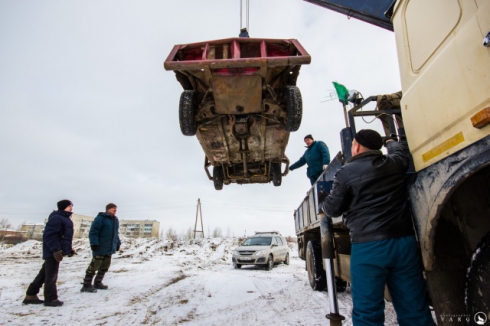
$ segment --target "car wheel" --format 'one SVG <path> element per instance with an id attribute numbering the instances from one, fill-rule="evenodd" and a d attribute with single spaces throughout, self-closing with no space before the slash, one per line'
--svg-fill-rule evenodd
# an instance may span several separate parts
<path id="1" fill-rule="evenodd" d="M 243 266 L 240 264 L 239 264 L 234 263 L 234 267 L 235 269 L 239 269 Z"/>
<path id="2" fill-rule="evenodd" d="M 488 299 L 490 296 L 490 233 L 488 233 L 481 241 L 476 248 L 474 252 L 471 264 L 466 277 L 466 308 L 473 321 L 475 314 L 490 311 L 490 305 Z"/>
<path id="3" fill-rule="evenodd" d="M 326 274 L 323 267 L 320 242 L 316 240 L 310 240 L 307 245 L 306 256 L 306 261 L 308 277 L 310 285 L 314 291 L 321 291 L 325 289 L 326 285 Z"/>
<path id="4" fill-rule="evenodd" d="M 214 166 L 213 169 L 213 178 L 214 186 L 216 190 L 222 190 L 223 186 L 223 168 L 220 166 Z"/>
<path id="5" fill-rule="evenodd" d="M 272 255 L 269 255 L 266 267 L 267 270 L 270 271 L 273 269 L 274 264 Z"/>
<path id="6" fill-rule="evenodd" d="M 288 254 L 287 252 L 286 257 L 284 261 L 284 264 L 289 265 L 290 264 L 290 260 L 289 253 Z"/>
<path id="7" fill-rule="evenodd" d="M 186 136 L 195 136 L 197 129 L 197 125 L 195 120 L 196 104 L 196 92 L 192 90 L 186 90 L 181 93 L 179 108 L 179 121 L 182 134 Z"/>
<path id="8" fill-rule="evenodd" d="M 287 86 L 285 89 L 285 100 L 286 104 L 287 116 L 284 127 L 284 131 L 293 132 L 298 130 L 300 126 L 302 118 L 302 99 L 300 91 L 298 87 L 294 86 Z"/>
<path id="9" fill-rule="evenodd" d="M 273 185 L 277 187 L 277 186 L 281 186 L 282 180 L 281 163 L 272 163 L 271 166 L 272 177 Z"/>

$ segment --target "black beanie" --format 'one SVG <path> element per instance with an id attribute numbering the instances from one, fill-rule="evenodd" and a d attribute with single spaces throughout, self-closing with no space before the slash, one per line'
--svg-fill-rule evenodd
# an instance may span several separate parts
<path id="1" fill-rule="evenodd" d="M 305 140 L 308 138 L 312 140 L 314 140 L 311 134 L 309 134 L 305 136 L 304 139 Z"/>
<path id="2" fill-rule="evenodd" d="M 367 129 L 363 129 L 356 133 L 355 138 L 356 141 L 361 145 L 369 149 L 374 150 L 378 150 L 382 148 L 383 142 L 381 137 L 379 133 L 373 130 Z"/>
<path id="3" fill-rule="evenodd" d="M 57 203 L 58 210 L 62 211 L 66 209 L 69 206 L 74 204 L 69 200 L 65 199 L 66 200 L 62 200 Z"/>
<path id="4" fill-rule="evenodd" d="M 118 206 L 112 203 L 110 203 L 106 205 L 106 211 L 107 211 L 112 208 L 116 207 Z"/>

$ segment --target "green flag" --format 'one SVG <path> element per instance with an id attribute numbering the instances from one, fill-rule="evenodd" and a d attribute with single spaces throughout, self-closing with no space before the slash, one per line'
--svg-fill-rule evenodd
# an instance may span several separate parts
<path id="1" fill-rule="evenodd" d="M 349 92 L 345 86 L 341 84 L 334 82 L 333 82 L 339 101 L 343 103 L 344 104 L 348 104 L 348 100 Z"/>

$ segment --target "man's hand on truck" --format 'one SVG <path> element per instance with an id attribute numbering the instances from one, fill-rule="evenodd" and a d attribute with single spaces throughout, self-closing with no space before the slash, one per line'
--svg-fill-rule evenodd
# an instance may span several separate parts
<path id="1" fill-rule="evenodd" d="M 318 195 L 318 203 L 320 203 L 324 201 L 328 196 L 329 194 L 325 191 L 320 191 Z"/>

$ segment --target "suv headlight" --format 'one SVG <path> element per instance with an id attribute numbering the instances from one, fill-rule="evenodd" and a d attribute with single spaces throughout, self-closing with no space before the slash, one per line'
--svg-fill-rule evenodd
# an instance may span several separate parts
<path id="1" fill-rule="evenodd" d="M 235 250 L 233 250 L 232 254 L 235 255 L 240 255 L 239 251 Z"/>
<path id="2" fill-rule="evenodd" d="M 254 254 L 257 256 L 262 256 L 266 255 L 266 250 L 261 250 L 259 251 L 258 251 Z"/>

